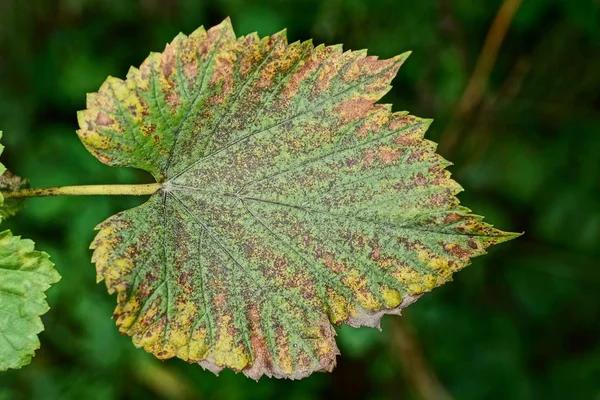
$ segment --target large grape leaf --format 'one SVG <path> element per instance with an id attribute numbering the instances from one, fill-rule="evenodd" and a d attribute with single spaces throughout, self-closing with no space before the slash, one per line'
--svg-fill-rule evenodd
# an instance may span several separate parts
<path id="1" fill-rule="evenodd" d="M 0 371 L 4 371 L 10 368 L 19 368 L 29 363 L 35 352 L 40 346 L 37 335 L 44 329 L 40 318 L 49 308 L 46 302 L 44 293 L 52 284 L 57 282 L 60 278 L 47 253 L 36 251 L 32 241 L 13 236 L 9 229 L 0 233 Z M 23 185 L 24 181 L 15 175 L 9 174 L 4 165 L 0 163 L 0 189 L 4 191 L 17 189 Z M 6 205 L 0 192 L 0 223 L 4 217 L 15 215 L 20 205 L 16 202 Z M 0 155 L 4 148 L 0 143 Z"/>
<path id="2" fill-rule="evenodd" d="M 389 83 L 409 54 L 382 61 L 361 51 L 343 52 L 341 46 L 313 46 L 310 41 L 287 44 L 284 31 L 263 39 L 254 34 L 236 38 L 229 19 L 207 31 L 201 27 L 189 36 L 180 34 L 160 53 L 152 53 L 139 68 L 131 68 L 125 81 L 110 76 L 97 93 L 88 95 L 87 109 L 78 113 L 80 138 L 91 153 L 107 165 L 137 167 L 150 172 L 162 186 L 144 205 L 117 214 L 101 224 L 92 246 L 99 281 L 104 280 L 110 293 L 117 292 L 116 322 L 122 332 L 133 337 L 133 343 L 163 359 L 178 357 L 217 372 L 227 367 L 257 379 L 263 375 L 300 379 L 315 371 L 331 371 L 338 353 L 332 324 L 378 326 L 383 314 L 397 314 L 421 295 L 442 284 L 488 246 L 515 237 L 490 226 L 461 206 L 455 196 L 461 189 L 445 169 L 449 163 L 435 153 L 435 144 L 422 138 L 430 122 L 376 103 L 390 88 Z"/>

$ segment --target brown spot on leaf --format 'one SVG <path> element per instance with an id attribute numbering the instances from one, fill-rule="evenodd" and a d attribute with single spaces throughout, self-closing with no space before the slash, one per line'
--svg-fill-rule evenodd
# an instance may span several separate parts
<path id="1" fill-rule="evenodd" d="M 369 99 L 362 97 L 357 98 L 353 98 L 346 100 L 334 109 L 334 113 L 340 116 L 341 123 L 343 124 L 356 120 L 364 118 L 365 115 L 372 105 L 373 101 Z"/>
<path id="2" fill-rule="evenodd" d="M 107 126 L 113 124 L 115 121 L 104 113 L 105 112 L 99 112 L 97 115 L 95 122 L 98 125 L 103 126 Z M 92 128 L 88 129 L 92 131 Z"/>
<path id="3" fill-rule="evenodd" d="M 383 146 L 379 148 L 379 156 L 383 164 L 388 164 L 395 163 L 398 159 L 401 153 L 398 149 L 393 149 L 389 147 L 385 146 Z"/>
<path id="4" fill-rule="evenodd" d="M 165 96 L 165 98 L 166 102 L 174 109 L 181 105 L 181 100 L 179 94 L 173 90 L 170 91 L 169 90 Z"/>
<path id="5" fill-rule="evenodd" d="M 445 224 L 450 224 L 459 221 L 463 219 L 463 216 L 459 214 L 455 213 L 450 213 L 445 216 L 444 221 Z"/>
<path id="6" fill-rule="evenodd" d="M 303 236 L 303 243 L 305 247 L 308 247 L 312 242 L 312 237 L 309 235 L 307 234 Z"/>
<path id="7" fill-rule="evenodd" d="M 418 174 L 414 176 L 413 181 L 416 186 L 423 186 L 427 185 L 428 182 L 426 177 L 420 172 Z"/>
<path id="8" fill-rule="evenodd" d="M 444 250 L 454 257 L 457 257 L 463 259 L 467 259 L 472 255 L 472 251 L 469 250 L 456 243 L 452 243 L 444 245 Z"/>
<path id="9" fill-rule="evenodd" d="M 407 164 L 411 164 L 422 161 L 428 153 L 425 150 L 421 149 L 416 149 L 412 151 L 411 151 L 409 157 L 408 155 Z"/>
<path id="10" fill-rule="evenodd" d="M 363 158 L 363 163 L 368 166 L 372 164 L 375 161 L 376 157 L 375 152 L 372 150 L 367 150 Z"/>
<path id="11" fill-rule="evenodd" d="M 176 49 L 172 46 L 167 46 L 165 50 L 162 55 L 162 60 L 161 65 L 165 78 L 169 78 L 172 74 L 175 68 L 176 60 L 176 55 L 175 51 Z"/>
<path id="12" fill-rule="evenodd" d="M 375 261 L 379 260 L 381 252 L 379 247 L 375 247 L 371 252 L 370 255 L 369 255 L 371 259 Z"/>
<path id="13" fill-rule="evenodd" d="M 435 194 L 430 197 L 430 202 L 432 206 L 438 207 L 443 206 L 447 201 L 447 195 L 446 195 L 439 193 Z"/>

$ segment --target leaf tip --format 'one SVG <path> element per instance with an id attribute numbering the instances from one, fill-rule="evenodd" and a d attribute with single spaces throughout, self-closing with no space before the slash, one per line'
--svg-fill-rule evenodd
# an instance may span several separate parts
<path id="1" fill-rule="evenodd" d="M 287 39 L 287 27 L 286 27 L 275 33 L 271 36 L 278 37 L 282 37 L 283 39 Z"/>
<path id="2" fill-rule="evenodd" d="M 412 53 L 412 51 L 406 51 L 392 58 L 392 60 L 395 64 L 395 67 L 398 69 L 403 65 Z"/>
<path id="3" fill-rule="evenodd" d="M 523 232 L 511 232 L 499 231 L 503 234 L 499 236 L 500 240 L 496 243 L 501 243 L 515 239 L 524 235 L 525 234 L 524 230 Z"/>
<path id="4" fill-rule="evenodd" d="M 231 18 L 230 16 L 227 16 L 221 23 L 210 29 L 212 30 L 213 29 L 222 30 L 229 34 L 235 39 L 235 35 L 232 23 Z"/>

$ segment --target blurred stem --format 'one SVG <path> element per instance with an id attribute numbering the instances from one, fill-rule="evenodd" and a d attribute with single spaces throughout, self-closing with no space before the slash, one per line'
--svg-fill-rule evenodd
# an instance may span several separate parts
<path id="1" fill-rule="evenodd" d="M 132 184 L 102 185 L 92 185 L 70 186 L 43 188 L 38 188 L 24 189 L 12 191 L 1 192 L 5 199 L 12 198 L 42 197 L 53 196 L 72 196 L 95 195 L 150 195 L 155 193 L 161 188 L 161 184 L 156 183 L 150 184 Z"/>
<path id="2" fill-rule="evenodd" d="M 517 10 L 518 10 L 522 0 L 505 0 L 498 12 L 487 34 L 483 48 L 478 59 L 474 70 L 459 104 L 459 113 L 463 114 L 472 110 L 481 99 L 486 88 L 501 45 Z"/>
<path id="3" fill-rule="evenodd" d="M 455 147 L 459 142 L 461 130 L 460 121 L 467 115 L 471 113 L 480 102 L 488 86 L 489 79 L 497 58 L 501 45 L 512 22 L 516 13 L 521 5 L 522 0 L 504 0 L 502 5 L 498 11 L 486 36 L 484 44 L 477 60 L 475 68 L 468 82 L 465 90 L 458 104 L 455 114 L 454 122 L 442 136 L 443 140 L 440 144 L 440 150 L 442 154 L 451 154 Z"/>
<path id="4" fill-rule="evenodd" d="M 130 368 L 136 381 L 148 388 L 159 398 L 169 400 L 174 400 L 191 399 L 198 400 L 201 398 L 195 387 L 191 381 L 177 369 L 160 363 L 157 359 L 150 357 L 146 354 L 142 354 L 131 358 Z"/>
<path id="5" fill-rule="evenodd" d="M 433 370 L 429 365 L 425 357 L 422 352 L 414 330 L 404 316 L 403 318 L 393 318 L 392 333 L 393 342 L 400 355 L 399 359 L 403 367 L 403 369 L 410 383 L 421 399 L 426 400 L 452 400 L 452 398 L 441 383 Z"/>

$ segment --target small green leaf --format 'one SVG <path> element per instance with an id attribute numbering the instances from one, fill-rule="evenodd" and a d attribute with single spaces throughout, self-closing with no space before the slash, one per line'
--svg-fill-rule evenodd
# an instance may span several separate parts
<path id="1" fill-rule="evenodd" d="M 35 250 L 33 241 L 13 236 L 9 229 L 0 233 L 0 371 L 4 371 L 10 368 L 19 368 L 30 363 L 35 351 L 40 345 L 37 335 L 44 329 L 40 316 L 49 310 L 44 293 L 53 283 L 60 281 L 60 276 L 46 253 Z M 0 162 L 0 191 L 20 189 L 25 186 L 26 182 L 20 178 L 9 173 Z M 0 223 L 3 218 L 14 215 L 22 205 L 12 199 L 6 202 L 0 192 Z M 0 143 L 0 155 L 4 148 Z M 0 130 L 0 140 L 3 135 Z"/>
<path id="2" fill-rule="evenodd" d="M 46 253 L 35 250 L 33 241 L 14 236 L 8 230 L 0 233 L 0 372 L 12 368 L 19 368 L 30 363 L 35 351 L 40 345 L 37 335 L 44 329 L 40 316 L 49 310 L 44 292 L 54 283 L 59 281 L 60 277 Z"/>
<path id="3" fill-rule="evenodd" d="M 450 164 L 435 153 L 436 144 L 422 138 L 431 121 L 392 111 L 390 105 L 374 104 L 390 89 L 389 85 L 408 53 L 384 61 L 360 51 L 342 51 L 341 46 L 313 46 L 310 41 L 288 44 L 284 31 L 262 39 L 256 34 L 236 38 L 229 19 L 207 31 L 201 28 L 188 36 L 179 34 L 163 53 L 152 53 L 139 68 L 131 68 L 125 81 L 109 77 L 97 93 L 88 95 L 86 110 L 79 112 L 80 138 L 93 155 L 108 165 L 140 168 L 150 172 L 163 187 L 143 205 L 118 214 L 105 221 L 92 245 L 99 280 L 104 280 L 110 293 L 118 293 L 115 315 L 120 331 L 133 337 L 133 343 L 163 359 L 178 357 L 216 372 L 227 367 L 257 379 L 263 375 L 300 379 L 316 371 L 331 371 L 338 353 L 332 324 L 378 327 L 383 314 L 396 314 L 423 294 L 446 282 L 487 247 L 517 236 L 495 229 L 461 206 L 455 196 L 461 189 L 444 168 Z"/>

